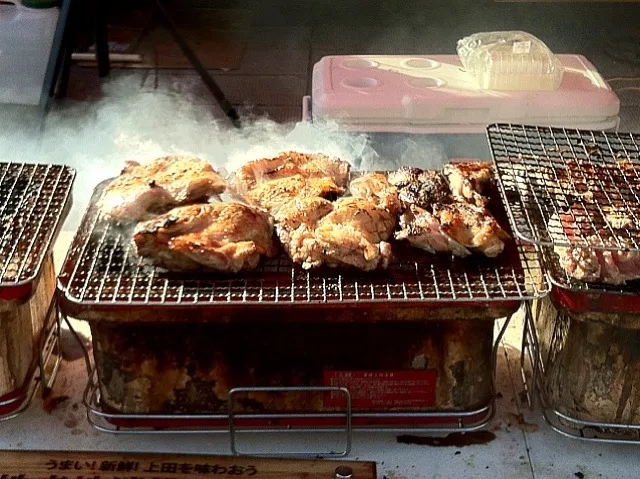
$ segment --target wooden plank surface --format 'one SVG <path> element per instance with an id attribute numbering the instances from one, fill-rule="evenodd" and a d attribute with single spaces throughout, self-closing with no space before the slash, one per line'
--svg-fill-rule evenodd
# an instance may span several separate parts
<path id="1" fill-rule="evenodd" d="M 337 467 L 343 475 L 351 470 L 353 479 L 376 479 L 376 465 L 372 462 L 334 461 L 315 459 L 310 460 L 286 459 L 271 459 L 225 456 L 160 454 L 85 452 L 61 451 L 0 451 L 0 477 L 4 479 L 190 479 L 214 477 L 252 477 L 258 479 L 304 479 L 335 479 Z"/>

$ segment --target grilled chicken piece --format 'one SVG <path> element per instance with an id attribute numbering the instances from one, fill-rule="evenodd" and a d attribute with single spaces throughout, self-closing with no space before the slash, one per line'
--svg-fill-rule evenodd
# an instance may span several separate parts
<path id="1" fill-rule="evenodd" d="M 306 178 L 298 174 L 290 177 L 285 177 L 265 182 L 261 182 L 251 189 L 245 192 L 244 197 L 250 202 L 274 214 L 283 206 L 292 200 L 303 198 L 323 198 L 332 200 L 336 198 L 346 190 L 338 186 L 331 178 L 323 177 Z"/>
<path id="2" fill-rule="evenodd" d="M 322 198 L 304 198 L 290 201 L 275 214 L 276 228 L 279 238 L 293 261 L 300 264 L 306 269 L 316 268 L 324 264 L 333 267 L 345 265 L 368 271 L 387 266 L 391 258 L 391 247 L 387 241 L 396 225 L 399 202 L 395 191 L 382 175 L 370 173 L 352 182 L 351 189 L 355 196 L 342 198 L 333 203 Z"/>
<path id="3" fill-rule="evenodd" d="M 168 213 L 138 224 L 134 232 L 134 239 L 138 254 L 171 271 L 193 271 L 201 269 L 235 273 L 244 270 L 254 269 L 262 256 L 272 257 L 277 253 L 271 221 L 267 214 L 252 207 L 236 203 L 211 203 L 186 206 L 173 209 Z"/>
<path id="4" fill-rule="evenodd" d="M 397 216 L 376 205 L 373 201 L 354 197 L 340 198 L 334 205 L 333 211 L 320 220 L 315 232 L 315 236 L 322 248 L 325 263 L 331 266 L 349 265 L 365 271 L 371 271 L 379 268 L 386 268 L 392 257 L 391 246 L 387 241 L 391 236 L 397 222 Z"/>
<path id="5" fill-rule="evenodd" d="M 99 208 L 103 214 L 115 220 L 126 221 L 139 221 L 148 218 L 154 214 L 163 213 L 174 207 L 206 200 L 223 192 L 226 187 L 226 182 L 212 167 L 207 161 L 187 156 L 166 156 L 142 165 L 134 162 L 128 162 L 122 173 L 107 186 L 99 203 Z"/>
<path id="6" fill-rule="evenodd" d="M 586 282 L 602 282 L 616 285 L 620 285 L 632 280 L 640 279 L 640 252 L 594 250 L 582 247 L 555 247 L 555 252 L 559 255 L 560 264 L 571 277 Z M 609 246 L 616 246 L 616 242 L 610 241 Z"/>
<path id="7" fill-rule="evenodd" d="M 349 189 L 352 196 L 373 201 L 380 207 L 395 215 L 400 211 L 401 205 L 398 194 L 398 189 L 390 183 L 384 174 L 376 173 L 369 173 L 353 180 L 349 185 Z"/>
<path id="8" fill-rule="evenodd" d="M 403 167 L 393 172 L 389 173 L 388 178 L 389 182 L 398 188 L 400 200 L 404 203 L 405 207 L 412 204 L 424 208 L 428 209 L 435 203 L 450 201 L 451 192 L 448 183 L 444 177 L 440 172 L 410 167 Z"/>
<path id="9" fill-rule="evenodd" d="M 458 202 L 447 205 L 435 205 L 434 210 L 434 215 L 440 222 L 441 230 L 452 238 L 458 243 L 466 248 L 483 254 L 488 257 L 493 258 L 500 254 L 504 248 L 504 240 L 509 239 L 509 235 L 501 228 L 493 216 L 484 208 L 477 207 L 463 202 Z"/>
<path id="10" fill-rule="evenodd" d="M 252 190 L 258 183 L 299 175 L 306 178 L 315 178 L 326 177 L 330 178 L 339 186 L 346 186 L 350 170 L 350 166 L 347 162 L 320 154 L 306 154 L 294 152 L 283 152 L 277 158 L 256 160 L 248 163 L 235 172 L 233 186 L 240 191 Z"/>
<path id="11" fill-rule="evenodd" d="M 491 163 L 475 161 L 455 162 L 445 165 L 443 169 L 443 173 L 447 178 L 452 195 L 457 201 L 465 201 L 481 207 L 486 206 L 489 200 L 483 195 L 488 189 L 493 179 L 493 171 Z"/>
<path id="12" fill-rule="evenodd" d="M 315 197 L 334 198 L 343 193 L 349 177 L 350 166 L 347 162 L 320 154 L 305 154 L 293 152 L 281 153 L 277 158 L 252 161 L 235 172 L 232 182 L 232 186 L 235 193 L 245 197 L 253 203 L 262 207 L 273 213 L 281 206 L 291 199 L 303 197 Z"/>
<path id="13" fill-rule="evenodd" d="M 469 250 L 457 242 L 446 233 L 443 230 L 438 219 L 432 214 L 418 206 L 410 205 L 408 209 L 400 216 L 399 224 L 400 230 L 395 233 L 396 240 L 407 240 L 413 246 L 431 253 L 441 253 L 450 252 L 456 256 L 465 257 L 471 254 Z"/>

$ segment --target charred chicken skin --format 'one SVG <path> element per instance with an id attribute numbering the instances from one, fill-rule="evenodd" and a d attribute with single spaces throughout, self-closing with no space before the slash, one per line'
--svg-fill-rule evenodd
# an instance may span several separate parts
<path id="1" fill-rule="evenodd" d="M 388 178 L 390 183 L 398 188 L 399 196 L 400 200 L 407 205 L 414 205 L 424 209 L 429 209 L 435 203 L 450 201 L 451 192 L 448 184 L 445 178 L 440 172 L 410 167 L 403 167 L 393 172 L 389 173 Z"/>
<path id="2" fill-rule="evenodd" d="M 129 162 L 120 175 L 107 186 L 99 203 L 100 210 L 105 215 L 115 220 L 132 222 L 147 219 L 155 214 L 163 213 L 176 206 L 202 202 L 223 192 L 226 187 L 226 182 L 213 168 L 210 163 L 204 160 L 187 156 L 166 156 L 144 164 Z"/>
<path id="3" fill-rule="evenodd" d="M 413 246 L 432 253 L 448 252 L 463 257 L 475 252 L 481 253 L 488 257 L 495 257 L 504 250 L 504 241 L 508 236 L 490 213 L 484 206 L 489 201 L 481 194 L 487 190 L 492 177 L 491 166 L 485 163 L 464 162 L 448 164 L 443 168 L 443 174 L 436 171 L 426 171 L 415 168 L 402 168 L 389 174 L 389 181 L 399 189 L 399 196 L 404 210 L 401 215 L 399 223 L 400 229 L 394 234 L 397 240 L 406 240 Z"/>
<path id="4" fill-rule="evenodd" d="M 258 264 L 261 256 L 271 257 L 277 253 L 271 220 L 267 214 L 255 208 L 237 203 L 211 203 L 185 206 L 176 208 L 151 220 L 139 223 L 134 232 L 134 240 L 138 254 L 151 260 L 154 264 L 172 271 L 193 271 L 201 269 L 235 273 L 240 271 L 254 269 Z"/>

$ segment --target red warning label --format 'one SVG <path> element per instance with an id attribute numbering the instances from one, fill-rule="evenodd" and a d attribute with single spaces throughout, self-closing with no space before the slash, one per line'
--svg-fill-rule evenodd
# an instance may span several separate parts
<path id="1" fill-rule="evenodd" d="M 414 370 L 410 371 L 324 371 L 324 386 L 344 387 L 348 389 L 351 395 L 352 407 L 365 408 L 390 407 L 410 407 L 433 406 L 435 402 L 435 393 L 437 374 L 435 370 Z M 325 394 L 325 406 L 340 407 L 346 406 L 346 396 L 342 393 L 337 391 Z"/>

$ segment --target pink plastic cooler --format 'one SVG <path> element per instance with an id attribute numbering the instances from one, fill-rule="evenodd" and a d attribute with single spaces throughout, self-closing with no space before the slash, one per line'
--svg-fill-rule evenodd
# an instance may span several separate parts
<path id="1" fill-rule="evenodd" d="M 337 120 L 344 128 L 354 131 L 446 134 L 459 133 L 484 134 L 486 126 L 493 123 L 516 123 L 598 130 L 616 129 L 619 119 L 619 100 L 592 64 L 581 55 L 557 55 L 566 70 L 560 88 L 554 91 L 531 91 L 499 92 L 479 89 L 475 79 L 463 69 L 457 55 L 409 56 L 361 55 L 356 56 L 325 56 L 314 66 L 311 97 L 306 97 L 303 106 L 305 118 Z"/>

